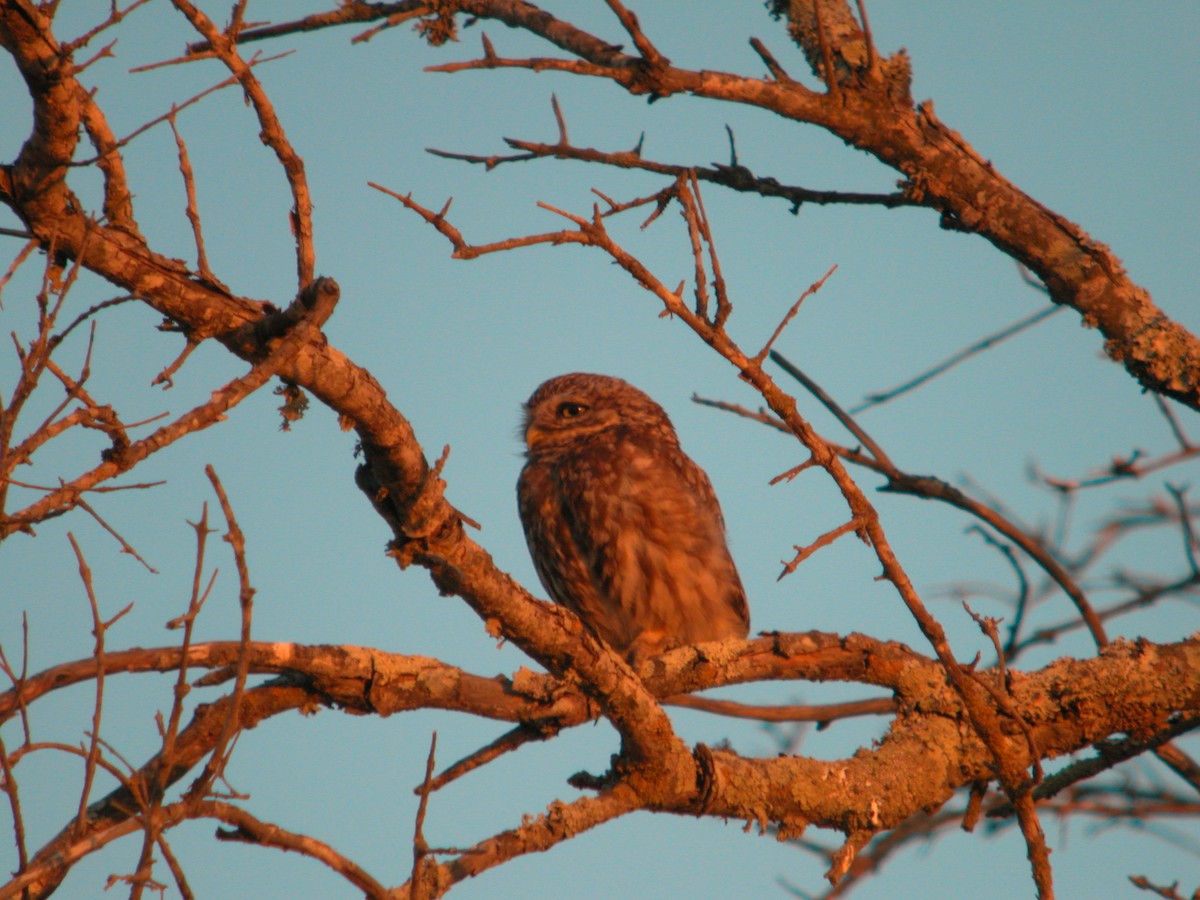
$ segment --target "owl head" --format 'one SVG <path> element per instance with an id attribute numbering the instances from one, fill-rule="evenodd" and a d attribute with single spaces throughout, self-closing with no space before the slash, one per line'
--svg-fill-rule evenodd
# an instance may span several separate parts
<path id="1" fill-rule="evenodd" d="M 564 452 L 600 436 L 613 437 L 622 429 L 653 429 L 662 438 L 675 442 L 675 434 L 665 411 L 645 393 L 618 378 L 591 373 L 571 373 L 550 379 L 539 386 L 524 405 L 523 435 L 530 456 Z"/>

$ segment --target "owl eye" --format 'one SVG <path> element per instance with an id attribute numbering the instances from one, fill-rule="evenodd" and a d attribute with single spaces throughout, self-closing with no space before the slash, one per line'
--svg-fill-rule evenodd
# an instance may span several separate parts
<path id="1" fill-rule="evenodd" d="M 581 415 L 588 409 L 587 405 L 576 402 L 568 401 L 562 403 L 557 407 L 556 414 L 557 418 L 562 419 L 571 419 L 576 418 Z"/>

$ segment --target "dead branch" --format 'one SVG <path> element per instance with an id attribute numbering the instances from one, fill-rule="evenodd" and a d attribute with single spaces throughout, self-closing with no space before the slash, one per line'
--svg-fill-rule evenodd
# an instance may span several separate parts
<path id="1" fill-rule="evenodd" d="M 315 264 L 312 224 L 312 203 L 303 161 L 291 145 L 277 116 L 273 105 L 249 64 L 236 52 L 236 40 L 228 34 L 220 32 L 206 15 L 187 0 L 172 0 L 177 9 L 184 14 L 238 81 L 254 109 L 262 127 L 261 138 L 274 152 L 287 178 L 294 202 L 291 213 L 294 235 L 296 240 L 298 287 L 303 290 L 313 281 Z"/>
<path id="2" fill-rule="evenodd" d="M 1043 309 L 1008 326 L 984 337 L 911 378 L 900 385 L 882 392 L 868 394 L 861 403 L 849 410 L 850 415 L 854 415 L 887 402 L 913 390 L 941 375 L 963 362 L 980 353 L 997 345 L 1060 312 L 1063 306 L 1052 306 Z"/>
<path id="3" fill-rule="evenodd" d="M 668 705 L 697 709 L 721 715 L 771 722 L 816 722 L 823 728 L 833 721 L 854 716 L 890 714 L 896 712 L 896 704 L 892 699 L 886 698 L 818 705 L 800 705 L 774 706 L 752 705 L 712 698 L 686 695 L 676 695 L 664 698 L 663 702 Z"/>

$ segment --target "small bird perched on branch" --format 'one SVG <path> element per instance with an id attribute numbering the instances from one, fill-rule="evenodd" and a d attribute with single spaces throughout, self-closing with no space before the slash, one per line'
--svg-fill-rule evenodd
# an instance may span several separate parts
<path id="1" fill-rule="evenodd" d="M 708 477 L 682 450 L 666 412 L 642 391 L 615 377 L 574 372 L 551 379 L 539 386 L 524 406 L 524 435 L 528 457 L 518 482 L 519 510 L 530 552 L 540 579 L 553 600 L 575 612 L 588 627 L 634 664 L 676 646 L 748 635 L 749 617 L 744 589 L 727 546 L 723 516 Z"/>

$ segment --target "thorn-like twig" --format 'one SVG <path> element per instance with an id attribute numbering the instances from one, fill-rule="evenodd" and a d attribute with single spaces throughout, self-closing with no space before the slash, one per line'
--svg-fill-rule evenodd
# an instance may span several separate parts
<path id="1" fill-rule="evenodd" d="M 209 267 L 202 231 L 201 219 L 199 215 L 194 175 L 187 149 L 186 144 L 178 129 L 176 119 L 176 110 L 174 106 L 167 119 L 176 143 L 180 171 L 184 181 L 186 200 L 186 215 L 192 228 L 197 254 L 197 269 L 201 276 L 210 282 L 216 281 Z"/>
<path id="2" fill-rule="evenodd" d="M 813 9 L 818 40 L 823 62 L 824 78 L 829 93 L 833 95 L 840 94 L 841 88 L 833 59 L 832 50 L 829 43 L 822 13 L 822 0 L 813 0 Z"/>
<path id="3" fill-rule="evenodd" d="M 861 523 L 853 519 L 820 536 L 817 540 L 806 546 L 793 546 L 796 551 L 795 557 L 789 562 L 781 563 L 784 567 L 777 579 L 777 582 L 794 572 L 802 562 L 818 550 L 831 544 L 843 535 L 860 529 Z"/>
<path id="4" fill-rule="evenodd" d="M 856 0 L 862 30 L 867 52 L 867 69 L 873 76 L 877 70 L 877 55 L 864 1 Z"/>
<path id="5" fill-rule="evenodd" d="M 800 296 L 790 308 L 762 348 L 753 358 L 755 362 L 760 363 L 767 358 L 773 345 L 780 336 L 790 321 L 797 313 L 804 300 L 818 292 L 837 269 L 837 264 L 834 264 L 820 279 L 809 286 Z"/>
<path id="6" fill-rule="evenodd" d="M 770 359 L 781 367 L 824 405 L 850 433 L 854 435 L 881 465 L 891 470 L 895 468 L 889 457 L 880 445 L 853 419 L 852 415 L 846 412 L 811 378 L 777 351 L 769 350 Z"/>
<path id="7" fill-rule="evenodd" d="M 642 30 L 635 14 L 629 10 L 618 0 L 605 0 L 609 6 L 618 18 L 621 24 L 633 41 L 636 48 L 643 59 L 650 67 L 655 68 L 669 65 L 670 61 L 659 52 Z"/>
<path id="8" fill-rule="evenodd" d="M 984 350 L 997 345 L 1061 311 L 1066 307 L 1054 305 L 1043 309 L 977 341 L 896 387 L 886 391 L 867 395 L 862 402 L 850 410 L 851 414 L 857 414 L 877 405 L 887 402 L 924 384 Z"/>
<path id="9" fill-rule="evenodd" d="M 504 754 L 513 751 L 528 743 L 543 741 L 557 734 L 560 729 L 550 724 L 521 723 L 492 742 L 456 762 L 441 773 L 414 789 L 414 793 L 434 792 Z"/>
<path id="10" fill-rule="evenodd" d="M 419 803 L 415 821 L 413 842 L 413 864 L 410 885 L 410 900 L 422 900 L 425 896 L 424 862 L 430 851 L 423 832 L 429 797 L 432 792 L 431 785 L 435 763 L 437 740 L 437 732 L 433 731 L 431 736 L 431 740 L 422 787 L 419 792 Z"/>
<path id="11" fill-rule="evenodd" d="M 761 41 L 755 37 L 751 37 L 749 43 L 767 67 L 772 76 L 781 83 L 790 84 L 794 81 Z"/>
<path id="12" fill-rule="evenodd" d="M 559 136 L 559 144 L 563 146 L 569 146 L 570 143 L 564 116 L 557 98 L 556 94 L 552 94 L 551 99 L 552 108 L 558 128 Z"/>

